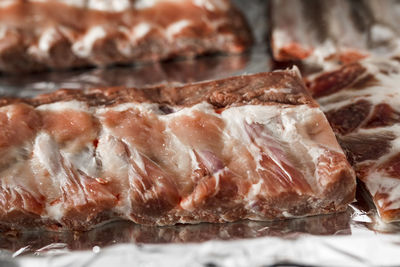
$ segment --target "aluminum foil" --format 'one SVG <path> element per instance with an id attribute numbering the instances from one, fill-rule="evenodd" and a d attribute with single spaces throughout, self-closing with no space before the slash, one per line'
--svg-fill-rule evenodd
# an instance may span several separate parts
<path id="1" fill-rule="evenodd" d="M 243 221 L 234 223 L 222 224 L 181 225 L 165 227 L 142 226 L 120 221 L 107 224 L 87 232 L 57 232 L 33 231 L 20 233 L 10 232 L 0 234 L 0 266 L 10 267 L 25 266 L 86 266 L 209 266 L 337 266 L 400 266 L 400 224 L 384 224 L 379 219 L 363 188 L 359 186 L 357 201 L 351 204 L 346 212 L 341 213 L 280 221 L 266 222 Z M 252 52 L 244 55 L 232 56 L 203 57 L 195 60 L 185 60 L 128 67 L 118 67 L 103 69 L 91 69 L 18 76 L 0 76 L 0 95 L 7 96 L 29 97 L 53 91 L 59 88 L 82 88 L 123 85 L 133 87 L 144 87 L 162 83 L 182 83 L 216 79 L 248 73 L 268 71 L 281 66 L 272 63 L 267 51 L 265 40 L 267 30 L 265 13 L 268 2 L 261 0 L 242 1 L 237 0 L 237 4 L 246 12 L 252 26 L 257 40 L 256 45 Z"/>

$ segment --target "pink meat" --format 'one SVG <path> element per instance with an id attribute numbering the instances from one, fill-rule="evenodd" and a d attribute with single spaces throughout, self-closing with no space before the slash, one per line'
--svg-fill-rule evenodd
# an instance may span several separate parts
<path id="1" fill-rule="evenodd" d="M 387 59 L 371 59 L 356 63 L 349 64 L 330 72 L 321 74 L 309 79 L 309 88 L 321 105 L 349 160 L 355 168 L 358 177 L 365 185 L 372 197 L 379 214 L 383 220 L 388 222 L 400 220 L 400 176 L 399 159 L 400 147 L 398 146 L 400 130 L 400 91 L 398 86 L 400 78 L 399 72 L 400 66 L 399 61 Z"/>
<path id="2" fill-rule="evenodd" d="M 140 224 L 167 225 L 180 223 L 225 222 L 243 219 L 270 220 L 343 211 L 354 198 L 355 186 L 354 174 L 322 112 L 306 91 L 297 71 L 292 70 L 235 77 L 218 81 L 187 85 L 180 87 L 161 86 L 147 89 L 125 88 L 96 89 L 85 91 L 61 91 L 31 99 L 2 99 L 0 109 L 0 178 L 0 224 L 3 229 L 44 226 L 51 229 L 86 230 L 103 221 L 121 219 L 130 220 Z"/>
<path id="3" fill-rule="evenodd" d="M 252 35 L 242 14 L 232 4 L 229 0 L 209 0 L 205 1 L 185 0 L 131 1 L 109 0 L 85 1 L 44 0 L 40 1 L 31 0 L 27 1 L 11 0 L 0 5 L 0 72 L 18 73 L 23 72 L 35 72 L 50 69 L 62 69 L 86 66 L 102 66 L 116 64 L 128 64 L 147 61 L 157 61 L 180 57 L 194 57 L 200 55 L 214 53 L 242 53 L 252 45 Z"/>

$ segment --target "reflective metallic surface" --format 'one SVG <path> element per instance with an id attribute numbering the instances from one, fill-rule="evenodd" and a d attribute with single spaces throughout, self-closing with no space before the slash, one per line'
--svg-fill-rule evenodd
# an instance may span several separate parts
<path id="1" fill-rule="evenodd" d="M 359 186 L 357 201 L 344 213 L 295 219 L 283 221 L 263 222 L 245 221 L 227 224 L 180 225 L 167 227 L 152 227 L 136 225 L 128 222 L 114 222 L 98 227 L 90 232 L 52 232 L 34 231 L 21 233 L 9 232 L 0 234 L 0 266 L 12 267 L 21 266 L 161 266 L 288 266 L 304 265 L 321 266 L 364 266 L 368 265 L 391 266 L 400 265 L 400 224 L 385 224 L 380 221 L 363 188 Z M 0 95 L 6 96 L 28 97 L 62 88 L 81 88 L 122 85 L 136 87 L 140 87 L 163 83 L 181 83 L 215 79 L 247 73 L 270 71 L 273 67 L 284 67 L 271 64 L 271 60 L 266 51 L 264 40 L 264 16 L 265 0 L 244 1 L 237 0 L 238 4 L 247 12 L 259 43 L 250 54 L 238 56 L 203 57 L 196 60 L 169 62 L 121 68 L 79 70 L 67 72 L 53 72 L 27 76 L 0 76 Z"/>

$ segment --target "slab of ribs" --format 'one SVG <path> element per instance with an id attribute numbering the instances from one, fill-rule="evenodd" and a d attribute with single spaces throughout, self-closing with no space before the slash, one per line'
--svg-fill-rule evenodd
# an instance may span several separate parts
<path id="1" fill-rule="evenodd" d="M 103 222 L 118 219 L 130 220 L 139 224 L 160 225 L 207 222 L 228 222 L 243 219 L 262 220 L 281 219 L 343 211 L 355 198 L 355 175 L 330 126 L 319 106 L 307 92 L 298 71 L 293 69 L 237 77 L 176 87 L 167 85 L 144 89 L 130 88 L 115 88 L 82 90 L 63 90 L 29 99 L 0 99 L 0 229 L 35 228 L 87 230 Z M 385 138 L 379 146 L 379 156 L 385 155 L 396 136 L 389 130 L 377 133 L 373 127 L 371 135 L 372 141 L 378 135 Z M 372 114 L 392 111 L 389 106 L 380 106 L 362 99 L 373 110 Z M 389 173 L 397 171 L 388 168 L 387 162 L 395 161 L 398 154 L 394 154 L 378 166 Z M 354 137 L 350 133 L 349 147 L 360 138 L 358 134 Z M 392 116 L 386 123 L 392 125 Z M 356 153 L 355 162 L 361 162 Z M 341 139 L 342 144 L 348 139 Z"/>
<path id="2" fill-rule="evenodd" d="M 2 0 L 0 4 L 0 72 L 16 73 L 89 66 L 103 66 L 113 64 L 127 64 L 135 62 L 154 61 L 180 57 L 192 57 L 203 54 L 218 53 L 242 53 L 252 44 L 252 37 L 248 26 L 242 14 L 227 0 L 76 0 L 72 1 L 60 0 Z"/>

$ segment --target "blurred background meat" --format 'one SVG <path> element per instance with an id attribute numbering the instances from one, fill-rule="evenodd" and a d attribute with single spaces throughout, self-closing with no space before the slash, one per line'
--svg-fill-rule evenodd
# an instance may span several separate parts
<path id="1" fill-rule="evenodd" d="M 59 0 L 37 1 L 33 0 L 25 1 L 2 1 L 0 8 L 0 71 L 11 73 L 37 72 L 49 69 L 63 69 L 90 66 L 102 66 L 154 61 L 183 57 L 193 58 L 199 55 L 219 53 L 237 54 L 245 51 L 252 45 L 252 36 L 248 25 L 240 11 L 233 6 L 229 0 L 207 0 L 203 1 L 185 0 L 173 1 L 165 0 L 151 1 L 137 0 L 63 1 Z"/>
<path id="2" fill-rule="evenodd" d="M 335 0 L 329 1 L 307 0 L 271 0 L 269 16 L 271 48 L 274 59 L 278 61 L 304 61 L 310 64 L 326 69 L 335 64 L 352 62 L 372 55 L 381 56 L 398 56 L 400 52 L 400 42 L 398 25 L 400 18 L 400 5 L 398 1 L 392 0 L 379 1 L 371 0 Z"/>

